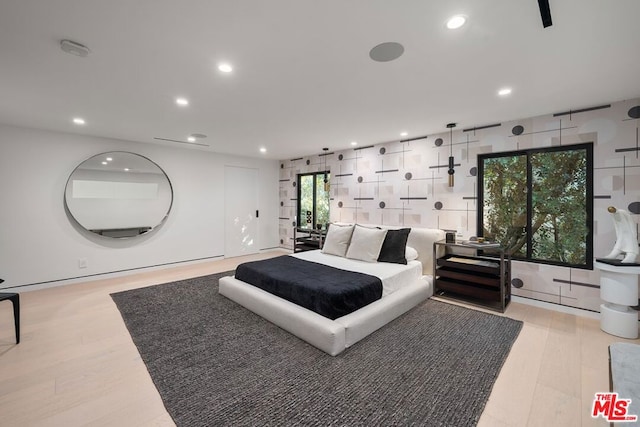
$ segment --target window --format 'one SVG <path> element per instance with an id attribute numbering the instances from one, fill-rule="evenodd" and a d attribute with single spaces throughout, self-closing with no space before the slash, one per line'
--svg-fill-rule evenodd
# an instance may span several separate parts
<path id="1" fill-rule="evenodd" d="M 478 156 L 478 199 L 479 203 L 478 234 L 501 243 L 511 254 L 513 258 L 542 263 L 591 269 L 593 249 L 592 239 L 593 197 L 592 179 L 593 147 L 591 143 L 503 153 L 493 153 Z"/>
<path id="2" fill-rule="evenodd" d="M 329 175 L 329 171 L 306 174 L 302 174 L 298 175 L 298 217 L 297 226 L 305 228 L 318 228 L 318 224 L 324 228 L 329 221 L 329 193 L 328 189 Z M 325 179 L 327 185 L 325 188 Z"/>

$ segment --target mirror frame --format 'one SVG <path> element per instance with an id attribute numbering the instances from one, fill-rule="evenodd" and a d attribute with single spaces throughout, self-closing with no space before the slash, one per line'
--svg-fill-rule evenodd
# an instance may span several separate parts
<path id="1" fill-rule="evenodd" d="M 166 172 L 156 163 L 147 157 L 136 153 L 125 151 L 107 151 L 88 157 L 77 165 L 70 174 L 65 184 L 63 197 L 65 210 L 76 225 L 93 236 L 97 236 L 109 239 L 129 239 L 147 235 L 158 228 L 165 223 L 173 207 L 174 196 L 173 185 Z M 169 204 L 165 213 L 158 223 L 147 228 L 137 227 L 114 229 L 123 231 L 122 235 L 115 234 L 109 235 L 86 228 L 76 217 L 70 207 L 67 199 L 67 195 L 69 190 L 69 186 L 72 181 L 73 176 L 80 167 L 88 161 L 97 157 L 107 157 L 116 154 L 125 154 L 135 156 L 148 162 L 157 168 L 165 178 L 168 184 L 170 195 Z M 139 229 L 135 234 L 127 234 L 124 230 L 134 230 Z"/>

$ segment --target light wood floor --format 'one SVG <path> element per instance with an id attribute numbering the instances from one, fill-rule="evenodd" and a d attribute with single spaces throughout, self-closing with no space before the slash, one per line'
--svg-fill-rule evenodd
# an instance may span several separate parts
<path id="1" fill-rule="evenodd" d="M 0 306 L 0 426 L 170 426 L 175 424 L 166 411 L 109 293 L 234 269 L 238 263 L 280 254 L 276 251 L 252 256 L 215 261 L 163 270 L 21 293 L 22 342 L 15 346 L 11 303 L 3 302 Z M 548 310 L 524 304 L 512 303 L 506 312 L 507 316 L 524 321 L 524 327 L 504 365 L 480 421 L 480 426 L 564 426 L 607 425 L 602 419 L 594 420 L 589 415 L 595 391 L 608 391 L 608 344 L 625 340 L 600 332 L 598 320 Z"/>

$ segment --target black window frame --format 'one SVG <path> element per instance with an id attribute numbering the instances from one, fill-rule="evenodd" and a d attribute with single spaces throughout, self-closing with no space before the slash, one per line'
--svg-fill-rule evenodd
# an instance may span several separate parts
<path id="1" fill-rule="evenodd" d="M 315 229 L 317 222 L 316 214 L 317 210 L 316 202 L 317 194 L 317 176 L 320 175 L 329 179 L 330 171 L 321 171 L 317 172 L 313 172 L 297 174 L 297 215 L 296 228 L 307 228 L 306 217 L 306 213 L 302 216 L 301 207 L 301 194 L 302 190 L 301 179 L 305 176 L 313 176 L 313 203 L 312 218 L 311 229 Z M 301 221 L 305 217 L 304 223 Z"/>
<path id="2" fill-rule="evenodd" d="M 481 154 L 477 155 L 478 169 L 477 192 L 478 198 L 477 233 L 480 237 L 484 229 L 483 223 L 484 213 L 484 159 L 518 156 L 525 155 L 527 160 L 527 223 L 526 227 L 527 239 L 527 257 L 513 257 L 514 260 L 573 268 L 593 270 L 593 211 L 594 207 L 593 188 L 593 141 L 579 144 L 565 145 L 501 152 Z M 548 260 L 536 259 L 532 257 L 533 247 L 533 237 L 531 227 L 533 215 L 533 184 L 531 155 L 538 153 L 565 151 L 572 150 L 586 150 L 587 164 L 586 184 L 587 236 L 585 240 L 586 244 L 586 264 L 574 264 Z"/>

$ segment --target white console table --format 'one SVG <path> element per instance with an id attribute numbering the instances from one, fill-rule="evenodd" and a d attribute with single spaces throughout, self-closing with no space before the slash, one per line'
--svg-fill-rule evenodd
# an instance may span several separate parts
<path id="1" fill-rule="evenodd" d="M 640 273 L 640 266 L 618 266 L 597 261 L 594 266 L 601 271 L 600 296 L 606 302 L 600 306 L 601 318 L 601 329 L 610 334 L 624 338 L 633 339 L 638 339 L 638 312 L 630 307 L 638 305 L 638 277 Z"/>

